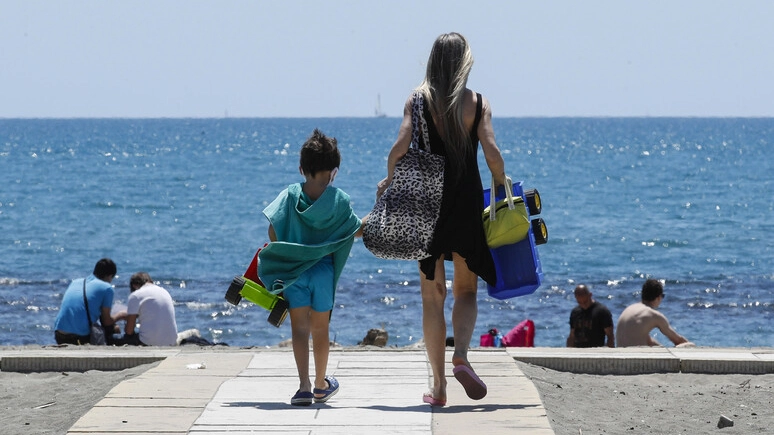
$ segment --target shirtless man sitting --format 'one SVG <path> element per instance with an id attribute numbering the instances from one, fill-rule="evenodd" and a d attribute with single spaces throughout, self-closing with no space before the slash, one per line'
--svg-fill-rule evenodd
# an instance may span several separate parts
<path id="1" fill-rule="evenodd" d="M 641 302 L 630 305 L 623 311 L 618 320 L 616 331 L 616 340 L 618 347 L 643 346 L 661 346 L 650 334 L 650 330 L 657 328 L 678 347 L 689 347 L 694 345 L 674 330 L 670 325 L 665 315 L 656 310 L 664 299 L 663 286 L 659 280 L 649 279 L 643 284 L 641 298 Z"/>

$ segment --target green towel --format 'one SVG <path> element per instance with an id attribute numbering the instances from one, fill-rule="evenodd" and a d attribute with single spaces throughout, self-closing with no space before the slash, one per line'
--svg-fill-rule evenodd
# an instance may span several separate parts
<path id="1" fill-rule="evenodd" d="M 259 252 L 258 275 L 270 292 L 277 294 L 296 281 L 301 274 L 327 255 L 333 255 L 334 277 L 333 287 L 334 292 L 354 241 L 354 234 L 359 230 L 361 223 L 351 208 L 349 194 L 330 185 L 316 201 L 310 201 L 302 191 L 302 184 L 296 183 L 284 190 L 263 212 L 270 222 L 277 236 L 277 241 L 270 243 Z"/>

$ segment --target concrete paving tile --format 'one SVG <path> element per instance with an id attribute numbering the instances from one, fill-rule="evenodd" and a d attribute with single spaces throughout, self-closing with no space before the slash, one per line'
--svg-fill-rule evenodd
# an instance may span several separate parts
<path id="1" fill-rule="evenodd" d="M 338 404 L 326 405 L 319 404 L 308 407 L 296 407 L 286 404 L 273 404 L 269 406 L 257 407 L 251 406 L 226 406 L 222 407 L 208 406 L 196 421 L 196 425 L 233 425 L 237 424 L 254 425 L 282 425 L 289 424 L 315 427 L 320 426 L 335 426 L 340 425 L 344 422 L 353 427 L 360 426 L 377 427 L 386 425 L 397 426 L 429 426 L 432 418 L 430 407 L 425 404 L 418 404 L 411 406 L 393 406 L 375 405 L 354 407 L 350 406 L 342 406 Z"/>
<path id="2" fill-rule="evenodd" d="M 702 350 L 698 352 L 690 348 L 683 349 L 677 348 L 675 349 L 670 349 L 670 353 L 676 357 L 681 359 L 720 360 L 756 360 L 758 359 L 750 350 L 735 350 L 732 352 L 726 351 Z"/>
<path id="3" fill-rule="evenodd" d="M 224 382 L 218 390 L 215 399 L 230 399 L 242 397 L 246 397 L 252 400 L 265 400 L 286 401 L 295 393 L 298 387 L 297 377 L 272 379 L 260 378 L 239 377 Z M 389 397 L 403 397 L 411 391 L 418 392 L 419 396 L 427 389 L 427 376 L 401 379 L 399 383 L 388 379 L 368 379 L 352 377 L 336 377 L 341 384 L 340 391 L 336 397 L 351 397 L 355 398 L 374 397 L 384 398 Z"/>
<path id="4" fill-rule="evenodd" d="M 414 363 L 418 366 L 427 364 L 423 362 L 414 362 L 382 360 L 383 361 L 365 361 L 350 360 L 346 361 L 341 361 L 335 366 L 340 369 L 361 370 L 404 370 L 409 367 L 413 367 Z"/>
<path id="5" fill-rule="evenodd" d="M 229 379 L 225 377 L 214 377 L 203 374 L 199 376 L 170 376 L 147 378 L 140 377 L 129 379 L 120 383 L 109 392 L 105 397 L 165 398 L 200 398 L 211 399 L 222 383 Z"/>
<path id="6" fill-rule="evenodd" d="M 337 427 L 330 427 L 316 428 L 310 431 L 310 435 L 351 435 L 354 433 L 358 433 L 372 435 L 429 435 L 433 433 L 428 427 L 415 427 L 411 428 L 386 426 L 374 428 L 370 427 L 358 428 L 353 429 L 349 426 L 339 426 Z"/>
<path id="7" fill-rule="evenodd" d="M 426 367 L 416 368 L 408 367 L 401 369 L 397 368 L 389 369 L 378 369 L 374 368 L 368 369 L 353 367 L 351 368 L 336 368 L 332 370 L 329 370 L 328 374 L 338 377 L 348 377 L 371 378 L 384 379 L 396 377 L 400 378 L 409 377 L 428 377 L 428 371 Z"/>
<path id="8" fill-rule="evenodd" d="M 109 433 L 118 432 L 141 432 L 148 433 L 171 432 L 185 432 L 190 428 L 201 413 L 201 409 L 185 408 L 161 408 L 157 407 L 145 408 L 119 408 L 96 407 L 79 419 L 68 431 L 72 433 L 82 432 L 91 433 L 100 431 Z"/>
<path id="9" fill-rule="evenodd" d="M 196 353 L 181 353 L 172 358 L 167 358 L 151 371 L 157 373 L 161 373 L 165 374 L 170 372 L 192 374 L 199 370 L 207 370 L 207 374 L 226 376 L 233 376 L 239 373 L 246 368 L 249 362 L 253 359 L 253 355 L 240 353 L 230 354 Z M 193 369 L 188 366 L 202 364 L 206 368 L 200 369 Z"/>
<path id="10" fill-rule="evenodd" d="M 427 383 L 425 379 L 411 384 L 394 384 L 379 386 L 380 389 L 375 386 L 364 385 L 354 382 L 342 384 L 340 392 L 331 399 L 330 406 L 344 406 L 361 407 L 365 405 L 381 405 L 392 407 L 421 404 L 422 395 L 427 389 Z M 294 383 L 256 391 L 249 385 L 235 385 L 228 381 L 221 388 L 211 402 L 213 404 L 227 404 L 240 403 L 245 406 L 264 407 L 282 407 L 289 405 L 290 399 L 295 392 L 297 384 Z M 296 406 L 291 409 L 298 409 Z"/>
<path id="11" fill-rule="evenodd" d="M 429 428 L 405 428 L 407 429 L 388 427 L 382 427 L 378 428 L 361 428 L 359 433 L 367 433 L 370 435 L 429 435 L 433 433 Z M 350 427 L 346 426 L 334 427 L 317 428 L 309 432 L 310 435 L 352 435 L 353 431 Z"/>
<path id="12" fill-rule="evenodd" d="M 774 352 L 770 353 L 761 353 L 755 352 L 754 355 L 759 359 L 765 361 L 774 361 Z"/>
<path id="13" fill-rule="evenodd" d="M 285 426 L 262 426 L 258 427 L 252 426 L 225 426 L 217 425 L 212 427 L 206 426 L 196 426 L 189 431 L 188 434 L 203 435 L 238 435 L 243 433 L 247 434 L 260 433 L 265 433 L 287 435 L 310 435 L 310 430 L 302 428 L 295 429 Z"/>
<path id="14" fill-rule="evenodd" d="M 266 351 L 268 352 L 257 353 L 253 354 L 248 364 L 245 368 L 248 369 L 263 369 L 286 368 L 295 370 L 295 361 L 292 352 L 280 351 Z"/>
<path id="15" fill-rule="evenodd" d="M 349 435 L 365 433 L 369 435 L 431 435 L 431 429 L 427 427 L 386 426 L 376 427 L 354 427 L 347 425 L 308 428 L 306 427 L 297 427 L 285 425 L 279 426 L 272 426 L 266 425 L 258 427 L 254 426 L 220 426 L 216 425 L 211 427 L 199 426 L 191 429 L 190 433 L 198 435 L 231 435 L 245 433 L 265 433 L 287 435 Z"/>
<path id="16" fill-rule="evenodd" d="M 155 407 L 178 408 L 196 408 L 203 409 L 209 403 L 210 399 L 206 398 L 193 399 L 191 398 L 144 398 L 122 397 L 105 397 L 94 406 L 103 407 Z"/>
<path id="17" fill-rule="evenodd" d="M 422 403 L 422 396 L 418 395 L 413 397 L 389 398 L 341 398 L 337 395 L 325 404 L 314 404 L 309 407 L 297 407 L 290 405 L 290 401 L 291 395 L 284 397 L 263 400 L 248 398 L 233 398 L 215 399 L 208 403 L 214 408 L 221 407 L 241 407 L 261 409 L 288 409 L 297 410 L 326 409 L 334 407 L 341 408 L 351 407 L 368 408 L 400 409 L 409 408 L 413 409 L 418 406 L 423 406 L 429 409 L 429 405 Z"/>
<path id="18" fill-rule="evenodd" d="M 124 432 L 113 432 L 93 431 L 89 431 L 88 434 L 91 435 L 139 435 L 144 434 L 141 432 L 134 431 Z M 155 431 L 151 433 L 154 435 L 186 435 L 189 431 L 171 431 L 173 432 L 165 431 Z M 67 432 L 66 435 L 83 435 L 84 432 Z"/>

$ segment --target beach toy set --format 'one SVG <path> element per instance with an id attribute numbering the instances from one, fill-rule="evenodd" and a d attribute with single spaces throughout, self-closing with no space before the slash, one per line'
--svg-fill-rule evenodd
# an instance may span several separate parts
<path id="1" fill-rule="evenodd" d="M 254 256 L 250 265 L 243 276 L 235 276 L 226 293 L 225 298 L 228 302 L 235 306 L 239 304 L 243 298 L 269 311 L 268 322 L 275 327 L 280 327 L 286 318 L 288 313 L 289 303 L 280 295 L 276 295 L 268 291 L 263 284 L 257 274 L 258 258 L 259 249 Z"/>
<path id="2" fill-rule="evenodd" d="M 527 236 L 518 242 L 490 249 L 494 261 L 497 274 L 497 281 L 495 285 L 487 284 L 488 293 L 491 297 L 502 300 L 533 293 L 541 284 L 543 280 L 543 272 L 536 246 L 546 243 L 548 239 L 548 233 L 546 225 L 542 218 L 531 219 Z M 512 183 L 512 195 L 521 197 L 527 207 L 529 216 L 535 216 L 541 214 L 542 206 L 539 193 L 536 188 L 524 191 L 521 181 Z M 490 205 L 491 189 L 484 189 L 483 194 L 485 208 Z M 505 188 L 498 188 L 495 195 L 495 202 L 506 198 Z"/>

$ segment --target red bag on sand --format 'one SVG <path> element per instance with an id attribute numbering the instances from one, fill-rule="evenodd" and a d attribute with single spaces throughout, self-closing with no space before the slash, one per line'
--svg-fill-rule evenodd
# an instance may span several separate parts
<path id="1" fill-rule="evenodd" d="M 517 325 L 503 337 L 503 343 L 505 347 L 534 347 L 534 338 L 535 332 L 534 323 L 531 319 L 526 319 Z"/>
<path id="2" fill-rule="evenodd" d="M 497 329 L 489 329 L 491 330 L 487 333 L 480 336 L 480 347 L 495 347 L 495 337 L 497 333 Z"/>
<path id="3" fill-rule="evenodd" d="M 480 336 L 480 347 L 494 347 L 494 337 L 491 335 L 487 333 Z"/>

